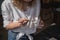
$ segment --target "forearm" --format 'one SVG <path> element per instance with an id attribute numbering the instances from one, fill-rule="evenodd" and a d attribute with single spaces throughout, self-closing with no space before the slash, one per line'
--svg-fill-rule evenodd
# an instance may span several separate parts
<path id="1" fill-rule="evenodd" d="M 6 26 L 5 28 L 8 30 L 13 29 L 20 27 L 21 27 L 22 23 L 16 22 L 11 22 L 7 25 Z"/>

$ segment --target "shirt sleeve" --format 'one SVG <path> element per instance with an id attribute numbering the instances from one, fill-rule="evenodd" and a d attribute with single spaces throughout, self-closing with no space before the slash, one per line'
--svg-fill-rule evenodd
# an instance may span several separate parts
<path id="1" fill-rule="evenodd" d="M 37 3 L 36 14 L 38 17 L 40 14 L 41 5 L 40 0 L 36 0 Z"/>
<path id="2" fill-rule="evenodd" d="M 5 2 L 3 2 L 1 6 L 2 13 L 3 21 L 3 27 L 6 27 L 9 23 L 11 21 L 10 18 L 11 20 L 10 16 L 9 11 Z"/>

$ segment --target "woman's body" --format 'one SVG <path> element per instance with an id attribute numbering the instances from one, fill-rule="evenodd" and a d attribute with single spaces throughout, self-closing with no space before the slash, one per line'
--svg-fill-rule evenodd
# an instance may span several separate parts
<path id="1" fill-rule="evenodd" d="M 2 3 L 2 15 L 4 20 L 3 22 L 4 22 L 4 26 L 8 30 L 10 31 L 8 32 L 8 40 L 16 40 L 16 37 L 18 33 L 22 33 L 22 36 L 23 34 L 27 34 L 28 35 L 28 34 L 32 34 L 36 32 L 36 27 L 33 25 L 31 27 L 29 26 L 28 27 L 26 26 L 30 19 L 28 19 L 29 16 L 33 15 L 31 18 L 33 19 L 32 17 L 34 16 L 35 17 L 36 16 L 38 19 L 39 13 L 40 13 L 40 0 L 36 0 L 35 3 L 37 3 L 33 6 L 33 4 L 32 5 L 28 6 L 29 4 L 27 4 L 29 2 L 33 0 L 28 1 L 27 0 L 24 0 L 25 1 L 26 5 L 24 5 L 26 8 L 23 7 L 22 5 L 20 9 L 19 6 L 17 7 L 17 5 L 14 5 L 14 1 L 11 0 L 6 0 Z M 24 40 L 24 39 L 21 39 L 21 40 Z M 31 14 L 31 13 L 33 13 Z M 34 13 L 36 13 L 34 14 Z M 18 3 L 19 4 L 19 3 Z M 27 6 L 27 7 L 26 7 Z M 26 10 L 25 9 L 26 9 Z M 26 15 L 27 14 L 27 15 Z M 35 16 L 34 15 L 35 15 Z"/>

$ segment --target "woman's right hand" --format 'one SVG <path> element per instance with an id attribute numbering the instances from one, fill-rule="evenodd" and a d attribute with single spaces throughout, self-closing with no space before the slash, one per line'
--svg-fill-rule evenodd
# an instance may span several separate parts
<path id="1" fill-rule="evenodd" d="M 15 22 L 11 21 L 6 27 L 7 31 L 9 29 L 14 29 L 20 27 L 28 22 L 28 19 L 24 18 L 20 18 L 19 20 Z"/>
<path id="2" fill-rule="evenodd" d="M 20 18 L 18 21 L 18 22 L 23 24 L 23 25 L 27 23 L 29 20 L 26 18 Z"/>

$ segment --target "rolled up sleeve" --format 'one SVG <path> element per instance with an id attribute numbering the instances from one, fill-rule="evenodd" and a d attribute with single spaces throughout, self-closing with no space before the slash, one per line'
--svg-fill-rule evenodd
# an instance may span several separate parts
<path id="1" fill-rule="evenodd" d="M 10 16 L 7 6 L 4 1 L 1 6 L 2 13 L 3 21 L 3 27 L 6 27 L 10 22 L 10 18 L 11 20 Z"/>

